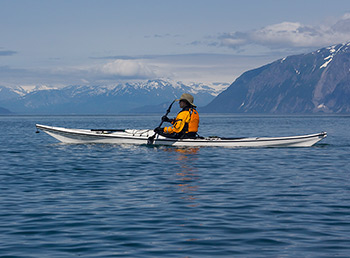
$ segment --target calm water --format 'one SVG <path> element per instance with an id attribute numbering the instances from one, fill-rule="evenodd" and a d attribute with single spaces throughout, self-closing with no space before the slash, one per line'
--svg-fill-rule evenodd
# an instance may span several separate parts
<path id="1" fill-rule="evenodd" d="M 64 145 L 43 133 L 35 134 L 35 123 L 77 128 L 153 128 L 159 124 L 159 115 L 153 116 L 28 116 L 0 117 L 0 257 L 246 257 L 349 257 L 350 251 L 350 116 L 256 116 L 212 115 L 202 116 L 200 131 L 202 135 L 215 135 L 231 137 L 248 136 L 283 136 L 327 131 L 329 136 L 316 146 L 309 148 L 271 148 L 251 149 L 197 148 L 179 149 L 171 147 L 125 146 L 92 144 L 88 145 Z"/>

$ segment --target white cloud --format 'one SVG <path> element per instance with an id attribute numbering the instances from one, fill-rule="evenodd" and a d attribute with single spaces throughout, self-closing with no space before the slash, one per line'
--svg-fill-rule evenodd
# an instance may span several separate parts
<path id="1" fill-rule="evenodd" d="M 105 64 L 98 68 L 98 70 L 104 74 L 109 75 L 121 77 L 125 77 L 146 78 L 150 78 L 156 76 L 156 74 L 155 70 L 151 67 L 137 60 L 126 60 L 118 59 L 111 62 Z"/>
<path id="2" fill-rule="evenodd" d="M 350 13 L 346 13 L 345 15 L 332 24 L 325 24 L 317 26 L 311 25 L 307 25 L 297 22 L 285 22 L 269 25 L 259 29 L 250 31 L 229 33 L 224 34 L 219 37 L 221 45 L 232 48 L 241 48 L 247 45 L 258 45 L 274 49 L 301 48 L 321 47 L 337 43 L 341 43 L 350 41 Z"/>

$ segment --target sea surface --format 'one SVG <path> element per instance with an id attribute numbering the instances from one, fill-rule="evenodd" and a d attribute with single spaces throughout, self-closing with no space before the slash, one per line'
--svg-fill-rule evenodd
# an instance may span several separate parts
<path id="1" fill-rule="evenodd" d="M 350 257 L 350 116 L 332 115 L 307 116 L 231 115 L 201 115 L 200 134 L 204 136 L 214 135 L 230 137 L 255 136 L 287 136 L 328 131 L 328 137 L 311 148 L 221 148 L 217 147 L 185 148 L 98 144 L 61 144 L 43 132 L 36 134 L 35 123 L 75 128 L 154 128 L 160 123 L 160 115 L 77 116 L 0 116 L 0 257 L 219 257 Z"/>

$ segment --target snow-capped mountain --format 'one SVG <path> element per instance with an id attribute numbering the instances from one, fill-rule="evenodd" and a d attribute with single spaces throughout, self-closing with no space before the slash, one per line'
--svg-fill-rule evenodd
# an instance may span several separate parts
<path id="1" fill-rule="evenodd" d="M 350 113 L 350 43 L 345 43 L 323 48 L 313 52 L 305 54 L 290 56 L 253 70 L 245 72 L 203 109 L 206 112 L 259 113 L 315 113 L 319 112 L 332 113 Z"/>
<path id="2" fill-rule="evenodd" d="M 199 106 L 203 106 L 210 102 L 220 91 L 220 89 L 229 86 L 224 84 L 212 86 L 201 84 L 192 84 L 186 85 L 180 82 L 174 82 L 163 80 L 151 80 L 147 81 L 127 83 L 120 83 L 115 85 L 101 86 L 85 86 L 79 85 L 69 86 L 59 89 L 51 89 L 47 87 L 19 87 L 15 89 L 0 87 L 0 106 L 9 109 L 13 112 L 20 113 L 55 114 L 111 114 L 123 112 L 164 112 L 161 104 L 168 103 L 179 97 L 185 92 L 193 94 L 195 98 L 195 103 Z"/>

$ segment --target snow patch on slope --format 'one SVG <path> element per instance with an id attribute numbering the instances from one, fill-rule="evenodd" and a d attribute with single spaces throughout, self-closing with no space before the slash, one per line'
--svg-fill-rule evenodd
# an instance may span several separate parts
<path id="1" fill-rule="evenodd" d="M 343 43 L 337 50 L 336 47 L 340 45 L 335 45 L 327 48 L 327 50 L 329 50 L 330 55 L 323 59 L 326 61 L 320 67 L 320 69 L 325 68 L 328 66 L 338 52 L 342 50 L 347 50 L 347 49 L 350 44 L 350 43 Z"/>

